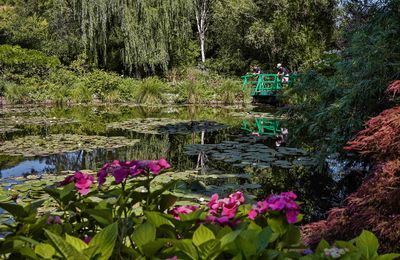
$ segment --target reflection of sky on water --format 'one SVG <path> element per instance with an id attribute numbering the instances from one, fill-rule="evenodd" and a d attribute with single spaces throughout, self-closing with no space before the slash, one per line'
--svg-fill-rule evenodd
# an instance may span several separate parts
<path id="1" fill-rule="evenodd" d="M 137 154 L 141 149 L 143 153 L 143 147 L 129 146 L 111 149 L 105 149 L 101 148 L 90 151 L 83 150 L 58 154 L 49 155 L 44 157 L 28 158 L 11 167 L 3 168 L 0 167 L 0 178 L 7 178 L 33 174 L 56 173 L 62 171 L 74 171 L 86 169 L 91 170 L 95 170 L 101 167 L 105 162 L 109 162 L 116 159 L 127 160 L 138 159 Z M 144 151 L 146 154 L 150 153 L 154 155 L 158 158 L 163 157 L 167 157 L 167 154 L 157 147 L 154 149 L 149 149 L 148 151 Z M 148 158 L 148 154 L 142 157 Z"/>
<path id="2" fill-rule="evenodd" d="M 34 173 L 42 173 L 48 171 L 52 171 L 56 168 L 55 167 L 54 165 L 50 165 L 45 162 L 42 161 L 44 160 L 26 160 L 13 167 L 6 169 L 0 169 L 1 176 L 2 178 L 6 178 L 20 176 L 25 174 Z"/>
<path id="3" fill-rule="evenodd" d="M 4 178 L 20 176 L 30 174 L 39 174 L 48 173 L 66 170 L 92 169 L 96 169 L 96 162 L 105 158 L 107 151 L 101 149 L 90 151 L 90 152 L 81 150 L 81 151 L 65 153 L 61 154 L 50 155 L 45 157 L 40 157 L 33 159 L 27 159 L 12 167 L 4 169 L 0 169 L 1 177 Z"/>

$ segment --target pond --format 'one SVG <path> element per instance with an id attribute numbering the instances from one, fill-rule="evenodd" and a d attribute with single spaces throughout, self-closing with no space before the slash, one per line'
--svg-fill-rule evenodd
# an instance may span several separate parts
<path id="1" fill-rule="evenodd" d="M 274 109 L 266 107 L 246 107 L 164 106 L 148 107 L 125 105 L 112 105 L 92 106 L 81 105 L 68 107 L 0 107 L 0 184 L 3 188 L 0 192 L 0 201 L 18 200 L 31 201 L 39 197 L 39 189 L 61 179 L 68 173 L 76 170 L 97 171 L 104 163 L 117 159 L 122 160 L 166 158 L 172 164 L 175 178 L 181 179 L 174 192 L 183 198 L 194 200 L 208 197 L 215 192 L 224 195 L 237 190 L 243 190 L 249 199 L 263 198 L 271 193 L 290 190 L 298 194 L 308 221 L 322 218 L 328 209 L 337 203 L 344 195 L 338 184 L 327 171 L 317 170 L 318 161 L 307 151 L 293 147 L 285 147 L 290 131 L 284 128 L 285 120 L 275 115 Z"/>

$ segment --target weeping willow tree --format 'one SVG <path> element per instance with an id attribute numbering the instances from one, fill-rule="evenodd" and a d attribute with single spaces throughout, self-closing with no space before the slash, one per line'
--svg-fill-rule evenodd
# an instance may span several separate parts
<path id="1" fill-rule="evenodd" d="M 76 19 L 80 25 L 83 43 L 87 52 L 94 62 L 105 65 L 109 62 L 107 58 L 110 51 L 110 37 L 118 37 L 119 45 L 117 49 L 120 59 L 126 71 L 130 72 L 153 71 L 159 68 L 166 71 L 171 58 L 171 53 L 179 53 L 185 46 L 192 34 L 191 19 L 193 4 L 192 0 L 112 0 L 61 0 L 64 7 L 72 8 Z"/>

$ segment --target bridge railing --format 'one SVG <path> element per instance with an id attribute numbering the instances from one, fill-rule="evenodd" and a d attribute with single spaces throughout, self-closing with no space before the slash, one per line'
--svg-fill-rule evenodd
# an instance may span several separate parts
<path id="1" fill-rule="evenodd" d="M 260 95 L 273 95 L 276 91 L 280 90 L 283 86 L 282 80 L 278 76 L 277 74 L 248 74 L 241 77 L 243 79 L 242 90 L 243 92 L 247 89 L 248 85 L 251 85 L 251 96 Z M 289 87 L 292 87 L 295 81 L 297 80 L 298 76 L 297 74 L 291 74 L 287 83 Z"/>

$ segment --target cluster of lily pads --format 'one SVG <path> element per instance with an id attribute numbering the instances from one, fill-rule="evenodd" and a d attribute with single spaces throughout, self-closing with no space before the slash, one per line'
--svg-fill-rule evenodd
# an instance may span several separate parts
<path id="1" fill-rule="evenodd" d="M 200 144 L 186 145 L 186 153 L 191 156 L 195 156 L 201 153 L 205 153 L 210 160 L 221 161 L 229 164 L 234 167 L 242 168 L 249 167 L 257 169 L 266 169 L 275 166 L 281 168 L 287 168 L 289 169 L 297 165 L 308 166 L 315 166 L 317 162 L 316 160 L 310 157 L 306 157 L 307 152 L 301 149 L 285 147 L 278 147 L 274 149 L 262 143 L 257 143 L 233 141 L 225 141 L 218 144 L 206 144 L 202 145 Z"/>
<path id="2" fill-rule="evenodd" d="M 121 137 L 91 136 L 66 134 L 56 134 L 54 135 L 49 135 L 44 137 L 40 136 L 27 136 L 8 141 L 4 141 L 0 147 L 0 154 L 13 155 L 17 156 L 22 155 L 26 157 L 42 156 L 82 150 L 91 151 L 95 149 L 102 148 L 106 149 L 117 148 L 127 146 L 132 146 L 140 140 Z"/>
<path id="3" fill-rule="evenodd" d="M 205 131 L 210 132 L 228 128 L 228 126 L 220 123 L 209 121 L 194 121 L 177 119 L 167 118 L 147 118 L 143 119 L 133 119 L 126 121 L 122 122 L 118 122 L 112 123 L 107 126 L 108 129 L 120 130 L 131 131 L 139 133 L 150 134 L 158 134 L 162 133 L 175 134 L 188 134 L 188 133 Z"/>
<path id="4" fill-rule="evenodd" d="M 49 118 L 41 116 L 13 116 L 9 117 L 4 117 L 0 118 L 0 125 L 2 126 L 0 129 L 0 135 L 8 135 L 6 134 L 21 132 L 30 126 L 39 127 L 47 127 L 57 125 L 75 124 L 79 122 L 73 119 L 63 118 L 59 118 L 55 117 Z"/>

